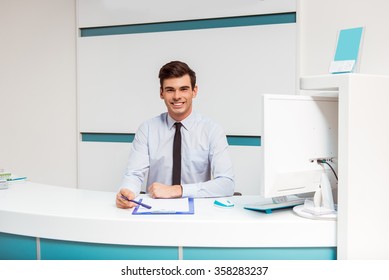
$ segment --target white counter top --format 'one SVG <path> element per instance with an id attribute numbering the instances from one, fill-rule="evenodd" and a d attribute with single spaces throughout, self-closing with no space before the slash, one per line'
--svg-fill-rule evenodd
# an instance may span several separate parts
<path id="1" fill-rule="evenodd" d="M 235 205 L 232 209 L 224 209 L 213 206 L 214 199 L 195 199 L 195 215 L 132 215 L 132 210 L 128 209 L 124 210 L 115 207 L 115 193 L 67 188 L 28 182 L 18 182 L 10 185 L 9 189 L 0 191 L 0 232 L 44 238 L 73 241 L 113 244 L 132 245 L 207 247 L 336 247 L 336 222 L 304 219 L 294 214 L 292 210 L 280 210 L 269 214 L 243 209 L 244 204 L 260 201 L 260 196 L 250 196 L 232 197 Z"/>

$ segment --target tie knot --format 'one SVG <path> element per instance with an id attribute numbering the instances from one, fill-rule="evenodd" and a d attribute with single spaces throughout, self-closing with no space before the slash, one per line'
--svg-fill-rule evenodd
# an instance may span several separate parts
<path id="1" fill-rule="evenodd" d="M 174 125 L 176 126 L 176 130 L 180 130 L 181 126 L 182 128 L 182 123 L 180 122 L 176 122 Z"/>

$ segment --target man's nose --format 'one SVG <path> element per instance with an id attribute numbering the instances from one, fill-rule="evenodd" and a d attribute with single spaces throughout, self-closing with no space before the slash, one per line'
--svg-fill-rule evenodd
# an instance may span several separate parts
<path id="1" fill-rule="evenodd" d="M 175 90 L 173 96 L 174 99 L 180 99 L 181 95 L 179 90 Z"/>

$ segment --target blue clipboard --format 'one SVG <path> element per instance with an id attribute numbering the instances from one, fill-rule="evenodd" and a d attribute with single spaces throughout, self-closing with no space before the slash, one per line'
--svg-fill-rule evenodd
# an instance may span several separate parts
<path id="1" fill-rule="evenodd" d="M 139 205 L 137 205 L 134 209 L 132 213 L 134 215 L 169 215 L 174 214 L 172 215 L 179 214 L 194 214 L 194 198 L 192 197 L 190 197 L 188 198 L 189 210 L 184 212 L 180 211 L 153 211 L 152 208 L 149 210 L 145 212 L 138 212 L 138 211 L 141 206 Z M 142 200 L 143 199 L 138 200 L 141 202 Z"/>

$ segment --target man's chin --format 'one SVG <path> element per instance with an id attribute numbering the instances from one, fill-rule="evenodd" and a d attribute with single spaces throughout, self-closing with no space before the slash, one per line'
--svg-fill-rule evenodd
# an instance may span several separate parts
<path id="1" fill-rule="evenodd" d="M 185 114 L 186 110 L 187 112 L 186 108 L 182 107 L 170 107 L 170 111 L 175 114 Z"/>
<path id="2" fill-rule="evenodd" d="M 189 115 L 190 113 L 188 111 L 184 110 L 169 110 L 169 114 L 173 119 L 178 120 L 178 121 L 183 119 Z"/>

